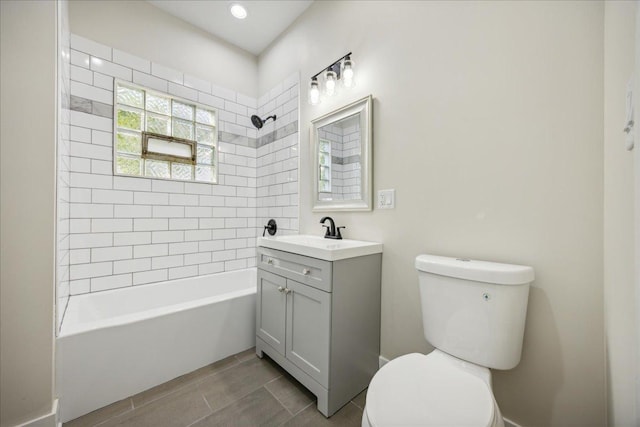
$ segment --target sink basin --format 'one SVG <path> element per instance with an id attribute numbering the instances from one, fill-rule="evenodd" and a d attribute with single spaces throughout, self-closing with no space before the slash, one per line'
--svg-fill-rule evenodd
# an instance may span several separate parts
<path id="1" fill-rule="evenodd" d="M 309 235 L 290 235 L 287 236 L 259 237 L 257 243 L 258 247 L 264 247 L 274 249 L 325 260 L 332 261 L 368 255 L 382 252 L 383 246 L 381 243 L 345 239 L 341 240 L 327 239 L 319 236 Z"/>

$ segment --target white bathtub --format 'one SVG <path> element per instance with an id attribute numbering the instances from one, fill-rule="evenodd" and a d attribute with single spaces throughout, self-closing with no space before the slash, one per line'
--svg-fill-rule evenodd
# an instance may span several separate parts
<path id="1" fill-rule="evenodd" d="M 61 420 L 65 422 L 92 411 L 249 348 L 255 345 L 255 313 L 256 269 L 242 270 L 71 297 L 66 311 L 56 347 L 57 390 L 61 405 Z"/>

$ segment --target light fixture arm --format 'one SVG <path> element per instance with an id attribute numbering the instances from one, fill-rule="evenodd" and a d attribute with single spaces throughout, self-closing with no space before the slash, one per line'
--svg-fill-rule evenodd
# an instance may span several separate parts
<path id="1" fill-rule="evenodd" d="M 331 69 L 335 72 L 338 80 L 340 77 L 340 62 L 346 58 L 351 56 L 353 52 L 350 52 L 345 55 L 344 55 L 332 63 L 327 67 L 326 67 L 311 77 L 312 80 L 318 77 L 319 75 L 328 70 Z"/>

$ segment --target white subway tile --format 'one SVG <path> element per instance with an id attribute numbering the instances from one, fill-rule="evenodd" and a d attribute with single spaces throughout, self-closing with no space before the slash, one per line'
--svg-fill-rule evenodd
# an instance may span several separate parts
<path id="1" fill-rule="evenodd" d="M 194 265 L 190 266 L 169 268 L 169 280 L 171 280 L 188 277 L 197 276 L 198 274 L 198 265 Z"/>
<path id="2" fill-rule="evenodd" d="M 112 246 L 113 238 L 112 233 L 99 233 L 97 234 L 72 234 L 70 237 L 70 249 L 76 249 L 87 248 Z"/>
<path id="3" fill-rule="evenodd" d="M 152 269 L 156 270 L 157 269 L 165 268 L 176 267 L 184 265 L 184 255 L 173 255 L 171 256 L 156 257 L 152 258 Z"/>
<path id="4" fill-rule="evenodd" d="M 225 228 L 245 228 L 248 226 L 248 222 L 246 218 L 228 218 L 224 220 L 224 224 Z"/>
<path id="5" fill-rule="evenodd" d="M 132 285 L 132 274 L 122 274 L 120 275 L 114 275 L 106 277 L 94 278 L 91 279 L 91 292 L 103 291 L 104 290 L 115 289 L 130 286 Z"/>
<path id="6" fill-rule="evenodd" d="M 248 258 L 255 257 L 256 255 L 256 248 L 254 247 L 247 247 L 249 248 L 239 249 L 236 252 L 236 256 L 239 258 Z"/>
<path id="7" fill-rule="evenodd" d="M 93 76 L 93 85 L 99 88 L 108 90 L 113 92 L 114 86 L 114 78 L 94 71 Z"/>
<path id="8" fill-rule="evenodd" d="M 73 141 L 87 143 L 91 143 L 91 130 L 86 128 L 74 126 L 69 126 L 70 134 L 69 140 Z"/>
<path id="9" fill-rule="evenodd" d="M 131 232 L 133 228 L 132 219 L 91 219 L 91 232 Z"/>
<path id="10" fill-rule="evenodd" d="M 116 274 L 129 273 L 142 271 L 151 270 L 151 258 L 139 258 L 141 259 L 136 259 L 116 261 L 113 264 L 113 273 Z"/>
<path id="11" fill-rule="evenodd" d="M 99 160 L 91 159 L 91 173 L 96 174 L 109 175 L 110 177 L 113 173 L 113 164 L 111 161 Z"/>
<path id="12" fill-rule="evenodd" d="M 191 265 L 209 263 L 211 262 L 211 253 L 207 252 L 200 252 L 202 253 L 188 254 L 184 256 L 184 265 Z"/>
<path id="13" fill-rule="evenodd" d="M 198 247 L 200 252 L 219 251 L 224 250 L 224 240 L 212 240 L 208 241 L 202 241 L 198 242 Z"/>
<path id="14" fill-rule="evenodd" d="M 90 280 L 86 279 L 72 281 L 70 281 L 70 294 L 73 295 L 78 295 L 85 294 L 90 292 Z"/>
<path id="15" fill-rule="evenodd" d="M 73 234 L 84 233 L 91 233 L 91 219 L 69 219 L 70 227 L 69 232 Z"/>
<path id="16" fill-rule="evenodd" d="M 140 258 L 160 256 L 166 256 L 168 253 L 168 246 L 165 242 L 164 244 L 154 244 L 148 245 L 134 246 L 134 258 Z"/>
<path id="17" fill-rule="evenodd" d="M 114 217 L 119 218 L 146 218 L 151 217 L 152 210 L 151 206 L 141 205 L 114 205 Z"/>
<path id="18" fill-rule="evenodd" d="M 198 242 L 191 242 L 169 243 L 169 255 L 182 254 L 191 253 L 195 253 L 199 251 Z"/>
<path id="19" fill-rule="evenodd" d="M 168 270 L 154 270 L 145 272 L 141 272 L 133 273 L 133 284 L 136 285 L 163 281 L 167 280 L 168 276 Z"/>
<path id="20" fill-rule="evenodd" d="M 198 102 L 215 108 L 222 109 L 224 108 L 224 99 L 214 96 L 206 94 L 199 92 L 198 95 Z"/>
<path id="21" fill-rule="evenodd" d="M 299 74 L 300 73 L 296 71 L 284 79 L 283 84 L 283 89 L 286 90 L 291 88 L 298 84 L 300 80 Z"/>
<path id="22" fill-rule="evenodd" d="M 198 206 L 198 195 L 174 194 L 170 194 L 169 197 L 169 205 L 192 206 Z"/>
<path id="23" fill-rule="evenodd" d="M 96 189 L 92 191 L 92 203 L 98 203 L 129 204 L 133 203 L 133 192 L 129 191 L 113 190 L 106 190 Z"/>
<path id="24" fill-rule="evenodd" d="M 152 243 L 154 244 L 159 243 L 180 242 L 184 241 L 184 231 L 152 231 Z"/>
<path id="25" fill-rule="evenodd" d="M 95 248 L 91 249 L 91 259 L 94 263 L 98 262 L 119 260 L 132 258 L 132 246 L 120 246 L 118 247 Z"/>
<path id="26" fill-rule="evenodd" d="M 181 206 L 153 206 L 153 218 L 157 218 L 185 217 L 185 208 Z"/>
<path id="27" fill-rule="evenodd" d="M 217 262 L 215 263 L 202 264 L 198 265 L 198 267 L 199 275 L 203 275 L 210 274 L 219 273 L 224 271 L 224 263 L 222 262 Z"/>
<path id="28" fill-rule="evenodd" d="M 166 93 L 168 92 L 168 83 L 166 80 L 133 70 L 133 82 L 140 85 Z"/>
<path id="29" fill-rule="evenodd" d="M 212 210 L 212 208 L 208 207 L 185 207 L 185 217 L 207 217 L 211 216 Z"/>
<path id="30" fill-rule="evenodd" d="M 221 196 L 200 196 L 199 202 L 200 206 L 225 206 L 225 197 Z"/>
<path id="31" fill-rule="evenodd" d="M 214 217 L 220 218 L 221 217 L 235 217 L 236 215 L 236 208 L 226 207 L 213 207 L 212 210 L 211 216 Z"/>
<path id="32" fill-rule="evenodd" d="M 86 158 L 74 157 L 70 157 L 69 169 L 71 172 L 90 173 L 91 171 L 91 160 Z"/>
<path id="33" fill-rule="evenodd" d="M 225 224 L 224 221 L 226 220 L 223 218 L 200 218 L 199 221 L 199 228 L 203 229 L 224 228 Z"/>
<path id="34" fill-rule="evenodd" d="M 111 160 L 113 155 L 113 150 L 109 147 L 72 141 L 70 142 L 71 156 L 91 159 L 106 160 Z"/>
<path id="35" fill-rule="evenodd" d="M 238 260 L 234 260 L 226 261 L 225 264 L 225 271 L 230 271 L 247 268 L 247 260 L 245 259 L 240 259 Z"/>
<path id="36" fill-rule="evenodd" d="M 236 194 L 236 189 L 237 188 L 229 186 L 219 185 L 218 186 L 214 186 L 212 189 L 212 194 L 215 196 L 235 196 Z"/>
<path id="37" fill-rule="evenodd" d="M 168 219 L 164 218 L 135 218 L 134 221 L 134 231 L 149 231 L 164 230 L 168 230 Z"/>
<path id="38" fill-rule="evenodd" d="M 103 204 L 77 203 L 72 203 L 70 207 L 70 218 L 113 218 L 113 205 Z"/>
<path id="39" fill-rule="evenodd" d="M 113 105 L 113 93 L 107 90 L 75 81 L 71 81 L 70 85 L 71 91 L 71 95 L 80 97 L 100 102 L 106 104 Z"/>
<path id="40" fill-rule="evenodd" d="M 72 49 L 71 52 L 70 64 L 80 67 L 83 67 L 88 69 L 90 66 L 90 57 L 88 54 Z"/>
<path id="41" fill-rule="evenodd" d="M 211 92 L 211 83 L 207 81 L 198 78 L 187 74 L 184 74 L 184 85 L 202 92 L 209 93 Z"/>
<path id="42" fill-rule="evenodd" d="M 235 102 L 236 100 L 236 93 L 235 91 L 218 86 L 212 84 L 212 86 L 211 91 L 212 95 L 229 100 Z"/>
<path id="43" fill-rule="evenodd" d="M 179 230 L 198 229 L 198 218 L 169 218 L 169 230 Z"/>
<path id="44" fill-rule="evenodd" d="M 113 188 L 119 190 L 124 190 L 147 191 L 151 191 L 151 180 L 142 178 L 117 177 L 113 177 Z"/>
<path id="45" fill-rule="evenodd" d="M 184 81 L 183 78 L 183 73 L 168 67 L 152 62 L 151 67 L 151 74 L 162 79 L 182 85 Z"/>
<path id="46" fill-rule="evenodd" d="M 185 183 L 184 191 L 188 194 L 192 194 L 209 195 L 211 194 L 211 184 L 189 183 Z"/>
<path id="47" fill-rule="evenodd" d="M 91 143 L 101 145 L 112 147 L 113 141 L 112 132 L 108 132 L 96 130 L 91 130 Z"/>
<path id="48" fill-rule="evenodd" d="M 134 232 L 114 233 L 113 236 L 113 246 L 134 245 L 145 245 L 151 243 L 151 232 L 146 231 L 142 232 L 138 231 Z"/>
<path id="49" fill-rule="evenodd" d="M 72 33 L 70 36 L 70 44 L 72 49 L 76 50 L 95 56 L 109 60 L 113 59 L 112 58 L 112 48 Z"/>
<path id="50" fill-rule="evenodd" d="M 96 263 L 82 264 L 74 265 L 70 266 L 70 276 L 71 280 L 83 279 L 87 278 L 111 275 L 112 273 L 112 262 L 103 262 L 101 263 Z"/>
<path id="51" fill-rule="evenodd" d="M 112 128 L 113 124 L 112 119 L 107 118 L 86 113 L 77 111 L 70 111 L 70 122 L 72 125 L 94 129 L 110 132 Z"/>
<path id="52" fill-rule="evenodd" d="M 194 101 L 198 102 L 198 91 L 194 89 L 189 88 L 182 85 L 169 82 L 168 91 L 171 94 L 183 98 Z"/>
<path id="53" fill-rule="evenodd" d="M 237 93 L 237 100 L 236 98 L 237 103 L 254 109 L 257 108 L 257 100 L 256 98 Z"/>
<path id="54" fill-rule="evenodd" d="M 184 193 L 184 183 L 180 182 L 164 180 L 152 180 L 152 191 L 157 192 L 182 193 Z"/>
<path id="55" fill-rule="evenodd" d="M 157 205 L 169 205 L 169 194 L 165 193 L 141 192 L 134 192 L 134 204 Z"/>
<path id="56" fill-rule="evenodd" d="M 123 80 L 130 81 L 132 80 L 132 71 L 130 68 L 124 67 L 115 63 L 98 58 L 92 56 L 91 61 L 91 69 L 94 71 Z"/>
<path id="57" fill-rule="evenodd" d="M 201 230 L 188 230 L 184 232 L 184 241 L 199 241 L 210 240 L 212 231 L 208 229 L 203 229 Z"/>
<path id="58" fill-rule="evenodd" d="M 141 58 L 119 50 L 113 48 L 113 62 L 145 73 L 151 73 L 151 65 L 150 61 Z"/>
<path id="59" fill-rule="evenodd" d="M 234 250 L 224 250 L 222 251 L 217 251 L 212 253 L 212 260 L 215 262 L 222 261 L 226 261 L 235 259 L 236 255 L 236 251 Z"/>
<path id="60" fill-rule="evenodd" d="M 70 264 L 82 264 L 89 263 L 91 259 L 90 257 L 91 253 L 91 249 L 74 249 L 70 251 Z"/>
<path id="61" fill-rule="evenodd" d="M 234 229 L 213 229 L 212 231 L 211 229 L 212 235 L 212 239 L 232 239 L 236 237 L 236 230 Z"/>
<path id="62" fill-rule="evenodd" d="M 70 70 L 70 77 L 71 81 L 75 81 L 90 85 L 94 84 L 93 83 L 93 73 L 89 70 L 85 68 L 75 65 L 71 65 Z"/>

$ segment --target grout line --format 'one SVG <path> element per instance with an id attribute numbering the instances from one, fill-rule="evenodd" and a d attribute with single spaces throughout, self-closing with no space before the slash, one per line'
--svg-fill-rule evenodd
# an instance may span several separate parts
<path id="1" fill-rule="evenodd" d="M 283 402 L 272 392 L 266 387 L 266 385 L 271 383 L 282 377 L 282 376 L 279 377 L 267 383 L 262 387 L 282 406 L 291 416 L 294 416 L 295 414 L 285 406 Z"/>
<path id="2" fill-rule="evenodd" d="M 135 411 L 134 404 L 133 406 L 133 401 L 130 396 L 129 399 L 130 408 L 129 409 L 121 413 L 115 414 L 112 416 L 97 423 L 92 425 L 92 427 L 97 427 L 111 420 L 129 413 Z"/>

